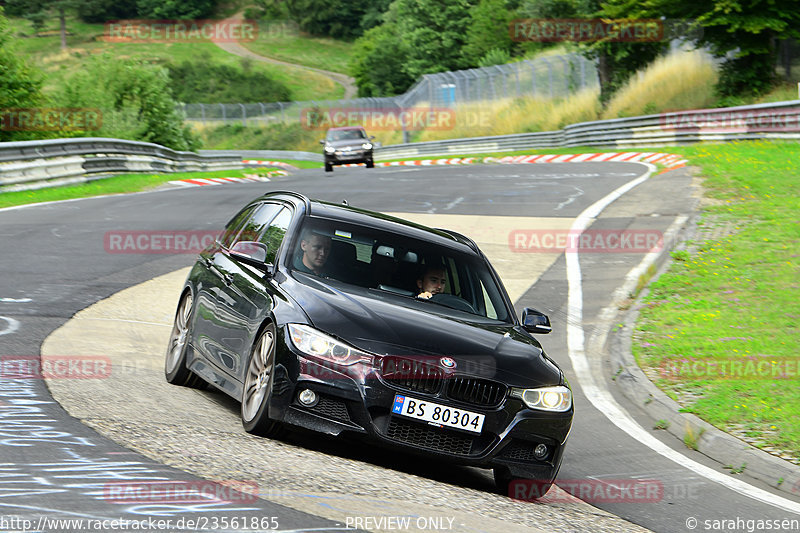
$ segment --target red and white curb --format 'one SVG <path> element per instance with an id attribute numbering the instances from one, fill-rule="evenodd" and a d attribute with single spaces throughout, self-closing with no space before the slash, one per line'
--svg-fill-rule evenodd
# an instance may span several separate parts
<path id="1" fill-rule="evenodd" d="M 247 165 L 268 166 L 273 166 L 283 168 L 287 170 L 297 170 L 297 167 L 287 163 L 278 161 L 254 160 L 243 160 L 242 163 Z"/>
<path id="2" fill-rule="evenodd" d="M 375 166 L 385 167 L 390 166 L 422 166 L 445 165 L 459 165 L 479 163 L 496 163 L 505 164 L 538 163 L 595 162 L 638 162 L 657 163 L 666 167 L 663 172 L 685 166 L 687 162 L 682 156 L 675 154 L 652 152 L 612 152 L 608 153 L 554 154 L 506 156 L 507 157 L 459 158 L 432 159 L 383 162 L 375 163 Z M 347 164 L 342 166 L 352 167 L 365 165 L 361 164 Z"/>
<path id="3" fill-rule="evenodd" d="M 225 177 L 219 178 L 195 178 L 171 181 L 168 183 L 175 185 L 189 187 L 215 185 L 221 185 L 235 183 L 270 182 L 270 177 L 277 176 L 285 176 L 289 174 L 285 171 L 281 170 L 268 172 L 266 176 Z"/>
<path id="4" fill-rule="evenodd" d="M 609 152 L 605 153 L 520 155 L 501 157 L 481 157 L 430 159 L 383 162 L 376 162 L 375 167 L 457 165 L 480 164 L 503 164 L 599 162 L 642 162 L 662 165 L 666 167 L 660 172 L 665 172 L 685 166 L 688 161 L 677 154 L 654 152 Z M 172 181 L 168 183 L 183 186 L 198 186 L 259 181 L 264 182 L 270 181 L 268 177 L 289 175 L 285 170 L 277 170 L 268 172 L 266 177 L 258 176 L 249 176 L 238 178 L 201 178 Z M 243 164 L 263 166 L 276 166 L 289 170 L 297 170 L 294 166 L 283 162 L 258 160 L 243 160 Z M 366 166 L 362 163 L 351 164 L 340 165 L 346 167 Z"/>

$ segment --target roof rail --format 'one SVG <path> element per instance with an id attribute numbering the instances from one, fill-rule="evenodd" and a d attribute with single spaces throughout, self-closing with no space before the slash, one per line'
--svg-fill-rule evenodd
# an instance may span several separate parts
<path id="1" fill-rule="evenodd" d="M 291 196 L 301 200 L 304 203 L 307 213 L 310 211 L 311 207 L 310 199 L 304 195 L 300 193 L 294 191 L 280 190 L 275 191 L 271 191 L 265 194 L 270 194 L 279 195 L 281 194 Z"/>
<path id="2" fill-rule="evenodd" d="M 433 228 L 439 231 L 441 231 L 450 235 L 457 239 L 463 240 L 463 242 L 472 248 L 476 252 L 480 253 L 480 250 L 476 243 L 470 238 L 462 234 L 452 230 L 441 228 Z"/>

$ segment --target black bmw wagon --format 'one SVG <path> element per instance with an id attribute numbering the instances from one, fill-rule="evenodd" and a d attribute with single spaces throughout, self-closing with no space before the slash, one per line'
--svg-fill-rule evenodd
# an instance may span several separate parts
<path id="1" fill-rule="evenodd" d="M 165 373 L 169 383 L 188 386 L 212 385 L 241 402 L 241 417 L 246 431 L 269 437 L 296 426 L 331 435 L 358 434 L 390 448 L 462 464 L 493 469 L 498 486 L 504 491 L 515 478 L 537 485 L 537 494 L 545 494 L 558 472 L 573 417 L 572 393 L 561 369 L 547 356 L 533 335 L 550 332 L 549 318 L 533 309 L 524 309 L 519 320 L 497 274 L 473 240 L 452 231 L 429 228 L 380 213 L 310 199 L 294 192 L 271 192 L 252 201 L 234 216 L 214 243 L 201 253 L 182 290 L 166 356 Z"/>

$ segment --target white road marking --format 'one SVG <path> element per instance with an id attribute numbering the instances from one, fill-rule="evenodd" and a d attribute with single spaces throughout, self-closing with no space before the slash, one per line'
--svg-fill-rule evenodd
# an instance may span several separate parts
<path id="1" fill-rule="evenodd" d="M 582 324 L 583 312 L 582 277 L 579 260 L 579 253 L 566 253 L 566 260 L 568 287 L 568 309 L 567 332 L 568 353 L 579 383 L 588 400 L 617 427 L 638 441 L 664 457 L 708 479 L 745 496 L 780 509 L 800 514 L 800 504 L 769 492 L 717 471 L 693 460 L 674 450 L 654 437 L 634 421 L 630 416 L 616 401 L 605 387 L 596 383 L 585 352 L 585 335 Z M 592 222 L 609 204 L 649 178 L 656 168 L 648 163 L 649 171 L 645 174 L 616 189 L 584 210 L 576 219 L 570 231 L 580 232 L 588 228 Z"/>
<path id="2" fill-rule="evenodd" d="M 30 298 L 18 298 L 20 299 L 12 298 L 0 298 L 0 303 L 27 303 L 32 301 L 32 299 Z"/>
<path id="3" fill-rule="evenodd" d="M 0 316 L 0 321 L 4 321 L 8 323 L 5 329 L 0 330 L 0 336 L 12 333 L 16 331 L 19 327 L 20 323 L 16 320 L 12 318 L 8 317 Z"/>

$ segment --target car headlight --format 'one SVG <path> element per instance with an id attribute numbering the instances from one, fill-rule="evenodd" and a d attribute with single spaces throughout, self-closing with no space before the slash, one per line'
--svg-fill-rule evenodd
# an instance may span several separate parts
<path id="1" fill-rule="evenodd" d="M 324 151 L 328 153 L 333 153 L 335 152 L 335 148 L 333 146 L 329 145 L 325 145 L 324 147 Z"/>
<path id="2" fill-rule="evenodd" d="M 309 326 L 300 324 L 288 324 L 289 334 L 290 339 L 295 348 L 309 356 L 342 365 L 348 366 L 360 362 L 371 363 L 373 359 L 371 355 L 351 347 Z"/>
<path id="3" fill-rule="evenodd" d="M 556 412 L 566 412 L 572 407 L 572 394 L 570 389 L 564 386 L 548 387 L 529 389 L 512 388 L 509 396 L 521 399 L 528 408 L 533 409 Z"/>
<path id="4" fill-rule="evenodd" d="M 366 150 L 369 150 L 373 148 L 373 146 L 371 143 L 367 142 L 362 144 L 362 148 Z"/>

